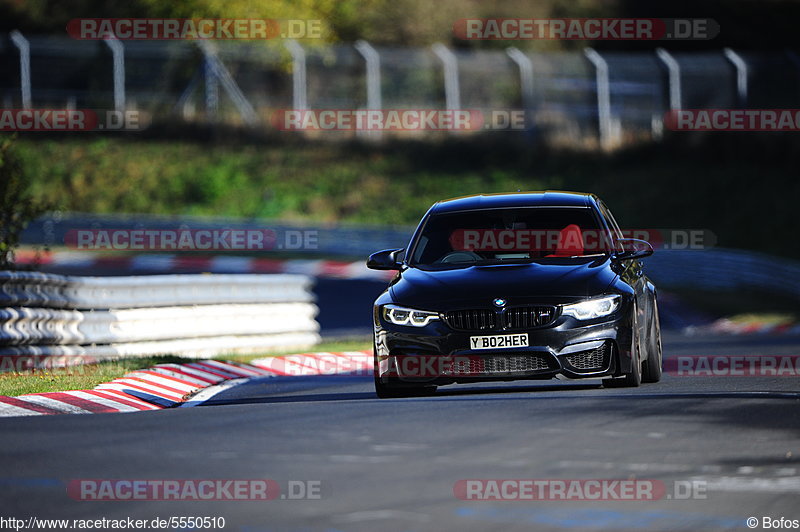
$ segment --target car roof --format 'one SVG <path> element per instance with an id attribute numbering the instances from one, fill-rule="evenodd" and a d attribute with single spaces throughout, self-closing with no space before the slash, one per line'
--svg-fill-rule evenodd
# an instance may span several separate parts
<path id="1" fill-rule="evenodd" d="M 590 205 L 598 199 L 594 194 L 562 191 L 534 191 L 507 193 L 482 194 L 465 196 L 439 201 L 431 209 L 431 213 L 440 213 L 479 209 L 547 206 L 558 207 L 585 207 Z"/>

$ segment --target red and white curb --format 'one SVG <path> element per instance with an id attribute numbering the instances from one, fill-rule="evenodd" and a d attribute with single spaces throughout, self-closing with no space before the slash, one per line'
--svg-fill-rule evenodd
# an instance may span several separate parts
<path id="1" fill-rule="evenodd" d="M 78 414 L 145 411 L 200 404 L 212 395 L 221 391 L 218 387 L 239 384 L 251 378 L 346 374 L 372 375 L 373 362 L 371 351 L 352 351 L 339 353 L 313 353 L 261 358 L 248 364 L 210 360 L 201 360 L 178 364 L 162 364 L 149 368 L 134 371 L 110 382 L 101 384 L 90 390 L 82 390 L 28 394 L 12 397 L 0 396 L 0 417 L 65 414 Z"/>
<path id="2" fill-rule="evenodd" d="M 395 275 L 395 271 L 380 271 L 367 269 L 364 261 L 349 262 L 326 260 L 310 260 L 296 259 L 286 260 L 237 256 L 207 256 L 168 254 L 146 254 L 118 256 L 76 251 L 63 251 L 44 253 L 37 257 L 35 253 L 23 251 L 16 255 L 17 264 L 30 265 L 34 264 L 53 267 L 81 268 L 89 271 L 112 268 L 117 272 L 134 273 L 138 271 L 173 273 L 190 271 L 216 273 L 287 273 L 308 275 L 314 277 L 344 279 L 364 279 L 389 280 Z"/>

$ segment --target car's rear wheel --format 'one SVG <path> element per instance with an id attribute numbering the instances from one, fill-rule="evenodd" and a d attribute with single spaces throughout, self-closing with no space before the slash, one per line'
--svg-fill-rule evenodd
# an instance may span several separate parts
<path id="1" fill-rule="evenodd" d="M 662 374 L 662 363 L 663 355 L 661 338 L 660 323 L 657 305 L 654 300 L 653 313 L 651 320 L 651 326 L 648 350 L 648 356 L 643 365 L 643 370 L 642 381 L 648 383 L 654 383 L 660 381 Z"/>

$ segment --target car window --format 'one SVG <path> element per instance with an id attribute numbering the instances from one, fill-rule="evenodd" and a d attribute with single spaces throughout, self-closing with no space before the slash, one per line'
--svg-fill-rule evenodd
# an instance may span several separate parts
<path id="1" fill-rule="evenodd" d="M 624 238 L 623 234 L 616 220 L 611 212 L 605 204 L 601 200 L 598 204 L 601 213 L 606 220 L 607 220 L 614 235 L 613 235 L 615 239 Z M 615 247 L 619 248 L 619 244 L 615 244 Z"/>
<path id="2" fill-rule="evenodd" d="M 582 207 L 530 207 L 526 208 L 477 210 L 434 215 L 429 218 L 415 244 L 413 259 L 414 265 L 429 265 L 468 264 L 505 261 L 518 261 L 588 256 L 606 253 L 609 249 L 608 239 L 591 209 Z"/>

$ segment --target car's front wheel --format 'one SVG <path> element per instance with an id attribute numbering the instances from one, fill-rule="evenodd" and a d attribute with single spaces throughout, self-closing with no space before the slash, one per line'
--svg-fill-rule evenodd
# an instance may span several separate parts
<path id="1" fill-rule="evenodd" d="M 617 378 L 604 379 L 603 382 L 604 387 L 612 388 L 627 387 L 638 387 L 642 381 L 642 361 L 640 345 L 640 340 L 637 331 L 637 327 L 634 326 L 634 338 L 632 343 L 631 354 L 632 358 L 630 371 Z"/>
<path id="2" fill-rule="evenodd" d="M 380 399 L 409 397 L 429 395 L 435 392 L 437 386 L 417 386 L 403 385 L 392 383 L 393 379 L 390 378 L 388 383 L 384 383 L 376 374 L 375 379 L 375 386 L 376 394 Z"/>

